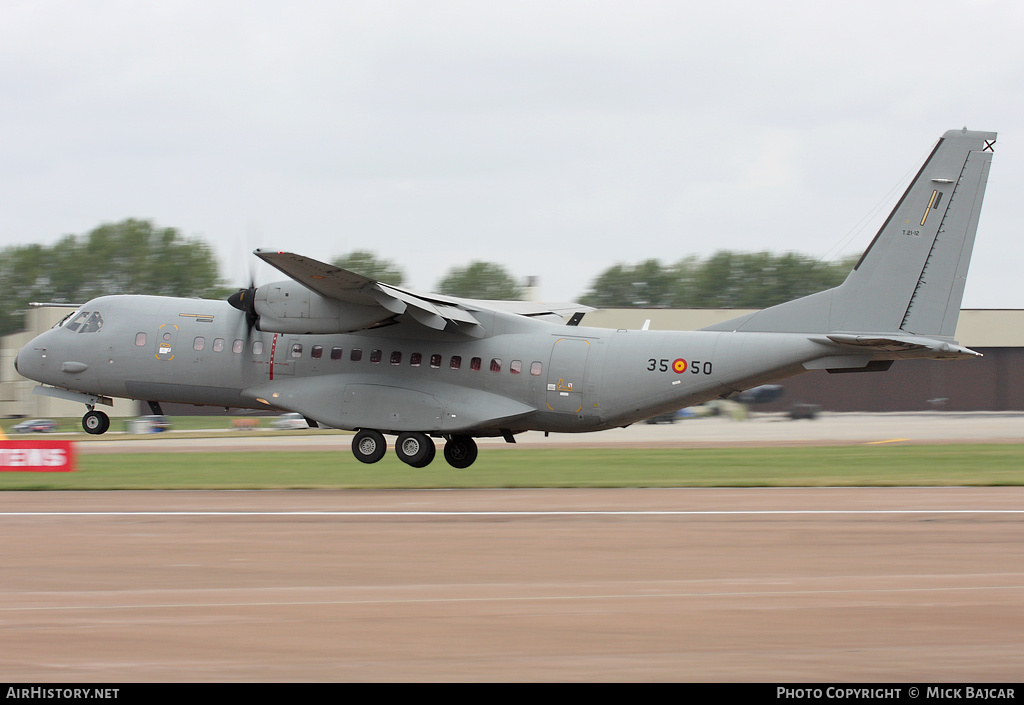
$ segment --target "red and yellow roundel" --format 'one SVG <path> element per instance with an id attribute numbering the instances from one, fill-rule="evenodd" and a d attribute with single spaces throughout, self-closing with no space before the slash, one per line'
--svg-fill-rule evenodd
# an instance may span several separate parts
<path id="1" fill-rule="evenodd" d="M 672 365 L 672 369 L 677 373 L 682 373 L 686 371 L 687 367 L 687 363 L 684 359 L 680 358 L 674 361 Z"/>

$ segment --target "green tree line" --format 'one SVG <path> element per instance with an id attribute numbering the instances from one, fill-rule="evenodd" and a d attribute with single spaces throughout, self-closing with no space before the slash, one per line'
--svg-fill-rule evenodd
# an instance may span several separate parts
<path id="1" fill-rule="evenodd" d="M 774 254 L 768 252 L 748 253 L 720 251 L 706 259 L 690 257 L 673 264 L 664 264 L 654 259 L 632 265 L 618 264 L 606 270 L 596 278 L 580 302 L 598 308 L 666 307 L 673 308 L 764 308 L 830 288 L 841 284 L 856 262 L 856 257 L 830 263 L 821 263 L 810 257 L 796 253 Z"/>
<path id="2" fill-rule="evenodd" d="M 141 294 L 218 298 L 228 295 L 221 283 L 216 259 L 211 248 L 200 239 L 184 237 L 174 228 L 158 228 L 150 221 L 129 219 L 116 223 L 104 224 L 84 235 L 67 235 L 51 247 L 37 244 L 9 247 L 0 250 L 0 335 L 15 332 L 24 328 L 23 315 L 30 301 L 81 303 L 98 296 L 113 294 Z"/>
<path id="3" fill-rule="evenodd" d="M 0 251 L 0 335 L 23 329 L 23 315 L 30 301 L 81 303 L 97 296 L 112 294 L 143 294 L 224 299 L 232 290 L 222 284 L 212 248 L 200 239 L 184 237 L 177 229 L 158 227 L 148 220 L 130 219 L 100 226 L 85 235 L 68 235 L 52 246 L 32 245 L 9 247 Z M 634 264 L 615 264 L 596 277 L 580 303 L 599 308 L 644 307 L 691 308 L 764 308 L 841 284 L 856 259 L 823 264 L 805 255 L 721 251 L 708 258 L 689 257 L 668 265 L 653 259 Z M 437 284 L 438 293 L 474 299 L 519 299 L 524 292 L 521 283 L 500 264 L 475 261 L 468 266 L 452 268 Z M 359 250 L 333 259 L 332 264 L 397 286 L 406 278 L 400 267 L 367 251 Z"/>

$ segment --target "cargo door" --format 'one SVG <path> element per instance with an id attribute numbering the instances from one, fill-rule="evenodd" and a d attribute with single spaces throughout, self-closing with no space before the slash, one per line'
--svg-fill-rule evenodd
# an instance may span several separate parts
<path id="1" fill-rule="evenodd" d="M 551 411 L 577 414 L 581 412 L 585 402 L 584 385 L 586 366 L 591 347 L 589 340 L 578 338 L 560 338 L 553 347 L 548 370 L 547 391 L 547 406 Z"/>

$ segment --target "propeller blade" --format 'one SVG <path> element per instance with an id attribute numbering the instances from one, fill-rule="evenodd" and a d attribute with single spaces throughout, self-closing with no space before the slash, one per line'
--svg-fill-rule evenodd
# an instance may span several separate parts
<path id="1" fill-rule="evenodd" d="M 246 321 L 249 334 L 258 322 L 259 318 L 255 310 L 255 300 L 256 286 L 251 286 L 246 289 L 241 289 L 229 296 L 227 300 L 230 305 L 238 310 L 243 311 L 246 315 Z"/>

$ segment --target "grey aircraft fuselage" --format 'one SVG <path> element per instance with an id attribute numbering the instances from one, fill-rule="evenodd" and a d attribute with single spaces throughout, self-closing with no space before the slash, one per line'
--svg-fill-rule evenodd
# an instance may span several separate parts
<path id="1" fill-rule="evenodd" d="M 244 315 L 223 301 L 139 296 L 107 296 L 90 301 L 54 329 L 36 338 L 18 355 L 19 372 L 57 387 L 101 396 L 243 408 L 297 409 L 326 426 L 343 429 L 374 428 L 393 433 L 414 430 L 441 434 L 500 435 L 506 431 L 586 432 L 627 425 L 655 414 L 730 395 L 762 382 L 801 373 L 803 363 L 832 353 L 834 346 L 812 342 L 804 335 L 620 330 L 565 326 L 502 312 L 473 312 L 492 333 L 486 338 L 454 341 L 441 334 L 429 336 L 420 327 L 397 325 L 361 333 L 300 335 L 247 331 Z M 68 327 L 83 312 L 103 322 L 97 330 Z"/>
<path id="2" fill-rule="evenodd" d="M 117 398 L 290 411 L 327 426 L 357 431 L 352 451 L 361 462 L 378 462 L 386 448 L 385 433 L 399 434 L 395 449 L 402 461 L 419 468 L 434 460 L 433 436 L 446 439 L 444 456 L 454 467 L 467 467 L 477 458 L 474 437 L 503 435 L 510 442 L 521 431 L 584 432 L 624 426 L 646 418 L 815 369 L 835 371 L 885 371 L 893 360 L 905 358 L 958 359 L 978 355 L 953 340 L 995 142 L 995 132 L 946 131 L 854 269 L 840 286 L 695 331 L 609 330 L 577 326 L 583 306 L 549 307 L 521 302 L 483 302 L 409 291 L 293 253 L 257 250 L 255 254 L 287 275 L 289 280 L 241 290 L 225 301 L 143 296 L 108 296 L 92 300 L 20 350 L 14 365 L 21 374 L 42 383 L 36 392 L 81 401 L 89 408 L 82 425 L 92 434 L 106 431 L 110 419 L 93 407 Z M 567 326 L 561 316 L 576 312 Z"/>

